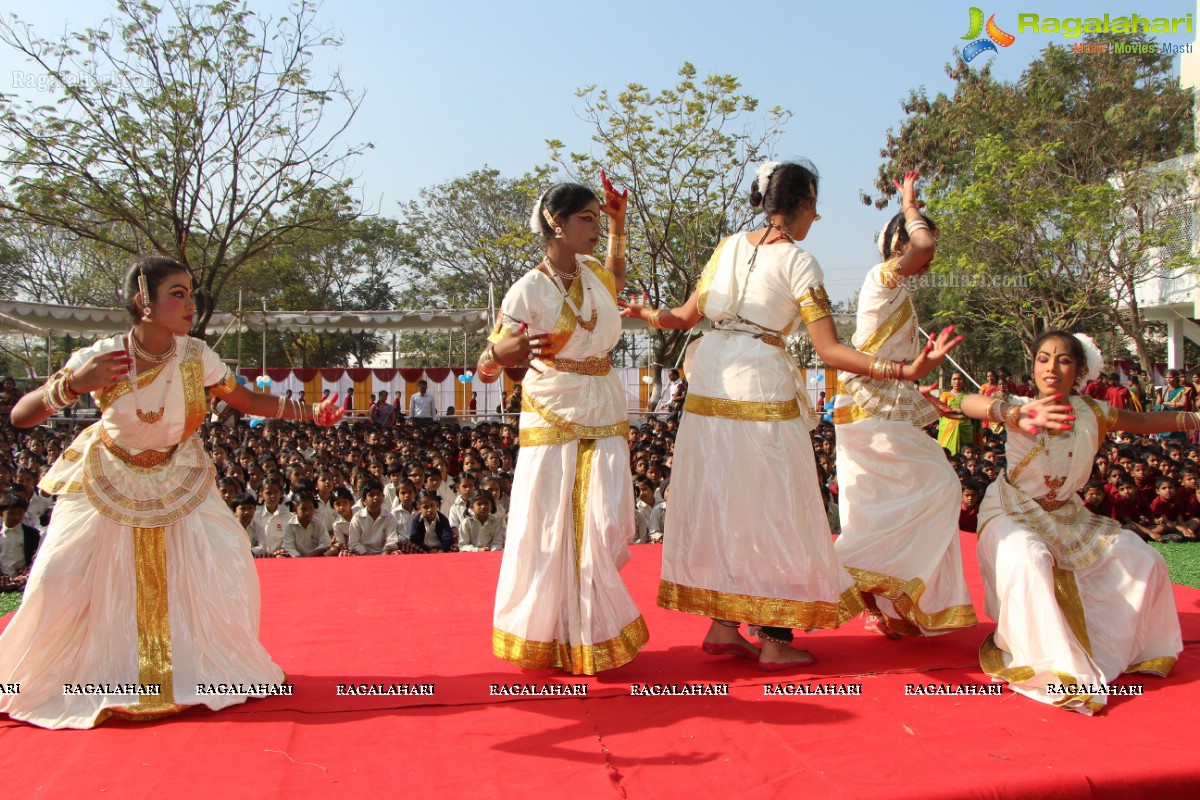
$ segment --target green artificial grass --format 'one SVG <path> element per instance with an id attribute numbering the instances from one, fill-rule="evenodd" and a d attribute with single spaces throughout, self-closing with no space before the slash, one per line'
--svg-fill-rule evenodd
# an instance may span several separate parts
<path id="1" fill-rule="evenodd" d="M 0 593 L 0 617 L 16 610 L 21 603 L 22 594 L 18 592 L 11 592 L 7 593 Z"/>
<path id="2" fill-rule="evenodd" d="M 1175 543 L 1153 543 L 1149 543 L 1162 554 L 1169 568 L 1172 582 L 1195 588 L 1200 588 L 1200 543 L 1187 542 Z"/>

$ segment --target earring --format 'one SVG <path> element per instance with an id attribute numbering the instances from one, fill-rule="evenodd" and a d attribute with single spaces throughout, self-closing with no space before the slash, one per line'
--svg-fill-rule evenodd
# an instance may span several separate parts
<path id="1" fill-rule="evenodd" d="M 151 321 L 151 310 L 148 305 L 144 307 L 142 315 L 142 321 L 147 322 Z"/>
<path id="2" fill-rule="evenodd" d="M 555 238 L 562 239 L 563 235 L 561 227 L 554 227 L 555 234 Z"/>

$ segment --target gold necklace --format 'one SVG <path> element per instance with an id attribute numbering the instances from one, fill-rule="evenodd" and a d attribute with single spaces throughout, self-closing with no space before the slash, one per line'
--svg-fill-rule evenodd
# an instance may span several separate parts
<path id="1" fill-rule="evenodd" d="M 173 379 L 173 373 L 169 373 L 164 383 L 158 411 L 146 412 L 142 410 L 138 388 L 137 357 L 131 359 L 130 370 L 131 392 L 134 399 L 137 418 L 145 424 L 154 424 L 161 420 L 165 412 L 165 403 L 167 394 Z M 172 358 L 175 354 L 175 349 L 173 345 L 165 357 L 164 362 Z M 128 338 L 133 349 L 135 340 L 131 331 Z"/>
<path id="2" fill-rule="evenodd" d="M 149 363 L 158 364 L 164 363 L 172 357 L 176 351 L 176 342 L 174 336 L 171 337 L 171 341 L 169 347 L 162 354 L 156 355 L 149 353 L 138 341 L 132 329 L 128 336 L 131 348 L 134 352 L 135 356 Z"/>
<path id="3" fill-rule="evenodd" d="M 575 317 L 577 324 L 589 333 L 595 329 L 598 323 L 597 309 L 594 300 L 590 301 L 591 313 L 589 320 L 584 321 L 582 313 L 570 297 L 569 288 L 562 283 L 562 279 L 547 255 L 543 263 L 549 271 L 552 280 L 563 296 L 566 303 Z M 572 280 L 580 278 L 581 274 L 581 268 L 577 262 L 575 274 L 571 276 L 562 276 L 572 278 Z M 585 286 L 587 297 L 591 298 L 591 286 Z"/>

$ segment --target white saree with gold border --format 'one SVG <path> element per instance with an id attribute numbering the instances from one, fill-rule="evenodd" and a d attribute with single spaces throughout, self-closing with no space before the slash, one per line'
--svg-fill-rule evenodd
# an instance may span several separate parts
<path id="1" fill-rule="evenodd" d="M 507 292 L 492 342 L 513 334 L 526 322 L 530 333 L 551 333 L 553 359 L 537 359 L 523 380 L 523 405 L 520 420 L 520 450 L 516 464 L 494 614 L 493 647 L 494 655 L 525 668 L 560 668 L 572 674 L 591 674 L 626 664 L 648 640 L 647 626 L 619 575 L 636 529 L 628 446 L 628 417 L 623 390 L 611 368 L 610 351 L 620 339 L 621 327 L 612 274 L 593 258 L 580 256 L 580 275 L 568 289 L 585 325 L 581 324 L 552 280 L 537 269 L 526 274 Z"/>
<path id="2" fill-rule="evenodd" d="M 214 489 L 214 470 L 196 433 L 207 412 L 206 386 L 215 395 L 227 394 L 236 383 L 227 366 L 200 340 L 176 337 L 178 357 L 137 377 L 143 412 L 156 412 L 167 380 L 163 417 L 151 425 L 140 421 L 128 378 L 95 396 L 103 417 L 77 437 L 42 479 L 41 489 L 59 495 L 18 611 L 0 637 L 0 675 L 22 687 L 19 694 L 0 696 L 0 712 L 48 728 L 89 728 L 111 715 L 152 720 L 197 704 L 216 709 L 242 702 L 257 693 L 207 694 L 197 685 L 238 684 L 248 687 L 279 683 L 285 676 L 259 643 L 259 583 L 244 531 Z M 122 337 L 112 337 L 74 354 L 65 368 L 75 370 L 93 355 L 123 348 Z"/>
<path id="3" fill-rule="evenodd" d="M 723 240 L 704 269 L 699 288 L 700 311 L 714 322 L 714 329 L 703 336 L 696 350 L 676 446 L 658 603 L 664 608 L 758 625 L 808 629 L 836 627 L 862 611 L 862 601 L 847 573 L 838 565 L 820 491 L 810 435 L 815 419 L 793 361 L 784 350 L 782 338 L 802 324 L 831 314 L 818 262 L 796 245 L 784 243 L 760 246 L 752 269 L 749 262 L 754 249 L 742 233 Z"/>
<path id="4" fill-rule="evenodd" d="M 885 381 L 843 372 L 840 376 L 833 417 L 837 427 L 837 468 L 841 533 L 835 545 L 839 561 L 854 578 L 860 590 L 873 595 L 890 628 L 905 635 L 936 635 L 977 623 L 964 576 L 958 528 L 961 486 L 940 445 L 921 429 L 938 418 L 936 410 L 911 382 Z M 871 268 L 860 292 L 854 346 L 861 351 L 890 360 L 912 362 L 922 348 L 914 306 L 908 289 L 895 275 L 898 259 Z"/>
<path id="5" fill-rule="evenodd" d="M 978 555 L 986 593 L 986 610 L 997 622 L 997 629 L 980 647 L 981 667 L 996 680 L 1008 681 L 1011 689 L 1043 702 L 1089 714 L 1102 710 L 1107 696 L 1091 688 L 1104 686 L 1124 672 L 1141 672 L 1165 676 L 1170 672 L 1183 645 L 1167 567 L 1159 553 L 1111 519 L 1089 513 L 1077 494 L 1089 478 L 1095 454 L 1116 414 L 1109 405 L 1087 397 L 1071 396 L 1076 419 L 1071 433 L 1033 438 L 1010 432 L 1007 445 L 1007 473 L 989 487 L 980 509 Z"/>

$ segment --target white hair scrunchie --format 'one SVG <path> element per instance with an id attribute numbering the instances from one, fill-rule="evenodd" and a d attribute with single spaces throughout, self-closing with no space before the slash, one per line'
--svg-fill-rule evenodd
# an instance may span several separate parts
<path id="1" fill-rule="evenodd" d="M 1092 338 L 1085 334 L 1075 334 L 1075 338 L 1079 341 L 1083 348 L 1086 359 L 1086 373 L 1081 379 L 1086 383 L 1094 380 L 1099 377 L 1103 364 L 1103 357 L 1100 350 Z"/>
<path id="2" fill-rule="evenodd" d="M 756 171 L 756 177 L 759 194 L 765 199 L 769 185 L 770 179 L 775 169 L 780 166 L 780 162 L 771 161 L 767 161 L 759 165 Z M 762 207 L 762 203 L 757 207 Z"/>
<path id="3" fill-rule="evenodd" d="M 541 212 L 545 196 L 549 190 L 545 190 L 539 195 L 534 205 L 529 222 L 529 228 L 532 233 L 540 236 L 544 235 L 542 228 L 542 217 Z"/>

